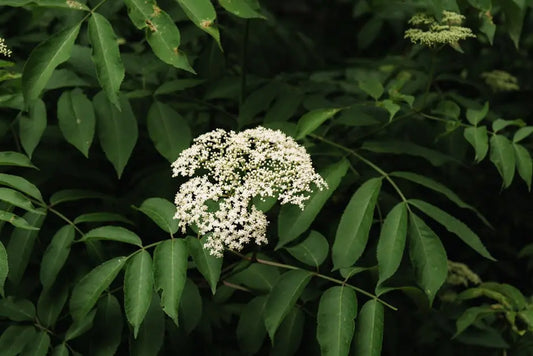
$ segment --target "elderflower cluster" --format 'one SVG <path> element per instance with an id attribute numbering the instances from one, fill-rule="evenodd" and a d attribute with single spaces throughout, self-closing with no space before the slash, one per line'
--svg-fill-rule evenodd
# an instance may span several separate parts
<path id="1" fill-rule="evenodd" d="M 448 274 L 446 282 L 452 285 L 461 285 L 468 286 L 469 284 L 473 284 L 477 285 L 482 282 L 479 276 L 475 273 L 465 264 L 448 260 Z"/>
<path id="2" fill-rule="evenodd" d="M 515 91 L 520 89 L 517 78 L 507 72 L 499 70 L 494 70 L 490 72 L 485 72 L 480 75 L 485 79 L 486 84 L 491 87 L 492 90 L 496 92 L 501 91 Z"/>
<path id="3" fill-rule="evenodd" d="M 173 176 L 193 177 L 181 186 L 175 198 L 177 209 L 174 219 L 179 219 L 180 226 L 184 231 L 187 225 L 197 226 L 200 235 L 206 235 L 207 242 L 203 245 L 214 255 L 221 258 L 224 248 L 239 250 L 246 244 L 252 241 L 259 245 L 267 242 L 266 236 L 267 220 L 265 215 L 252 204 L 252 198 L 276 197 L 283 204 L 294 204 L 303 209 L 314 184 L 319 190 L 327 189 L 327 184 L 320 175 L 315 172 L 309 154 L 292 138 L 277 130 L 259 127 L 238 133 L 218 129 L 197 137 L 190 148 L 183 151 L 172 165 Z"/>
<path id="4" fill-rule="evenodd" d="M 0 54 L 5 55 L 3 56 L 10 57 L 12 53 L 12 52 L 7 46 L 5 43 L 5 39 L 1 37 L 0 38 Z"/>
<path id="5" fill-rule="evenodd" d="M 409 38 L 414 44 L 419 43 L 429 47 L 433 47 L 437 45 L 445 44 L 456 45 L 458 41 L 470 37 L 476 37 L 469 28 L 460 26 L 465 18 L 464 16 L 450 11 L 443 11 L 443 18 L 438 22 L 434 17 L 424 14 L 417 14 L 412 17 L 408 23 L 421 28 L 412 28 L 407 30 L 404 35 L 404 38 Z"/>

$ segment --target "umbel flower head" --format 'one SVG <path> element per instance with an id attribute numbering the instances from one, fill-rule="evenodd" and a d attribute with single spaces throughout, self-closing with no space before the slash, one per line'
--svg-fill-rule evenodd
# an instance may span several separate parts
<path id="1" fill-rule="evenodd" d="M 507 72 L 500 70 L 492 70 L 494 71 L 485 72 L 480 75 L 485 79 L 486 84 L 491 87 L 492 90 L 496 92 L 511 91 L 515 91 L 520 89 L 517 78 Z"/>
<path id="2" fill-rule="evenodd" d="M 196 226 L 200 235 L 205 235 L 207 240 L 204 246 L 213 255 L 221 258 L 224 248 L 239 250 L 246 244 L 252 241 L 259 245 L 267 242 L 266 236 L 267 220 L 265 215 L 252 204 L 252 198 L 276 197 L 282 204 L 294 204 L 303 209 L 304 204 L 313 188 L 327 189 L 327 184 L 320 175 L 315 172 L 309 154 L 292 138 L 277 130 L 259 127 L 238 133 L 217 129 L 197 137 L 190 148 L 183 151 L 172 165 L 173 177 L 180 176 L 192 178 L 180 186 L 175 198 L 177 209 L 174 219 L 179 219 L 179 225 L 184 232 L 188 224 Z"/>
<path id="3" fill-rule="evenodd" d="M 5 43 L 5 39 L 1 37 L 0 38 L 0 54 L 5 55 L 3 56 L 10 57 L 12 53 L 12 52 L 7 46 Z"/>
<path id="4" fill-rule="evenodd" d="M 419 28 L 412 28 L 407 30 L 404 35 L 404 38 L 408 38 L 415 44 L 419 43 L 429 47 L 433 47 L 440 45 L 448 44 L 456 47 L 459 41 L 471 37 L 476 37 L 469 28 L 460 26 L 465 18 L 464 16 L 450 11 L 443 11 L 443 18 L 438 22 L 434 17 L 424 14 L 417 14 L 412 17 L 408 23 Z"/>

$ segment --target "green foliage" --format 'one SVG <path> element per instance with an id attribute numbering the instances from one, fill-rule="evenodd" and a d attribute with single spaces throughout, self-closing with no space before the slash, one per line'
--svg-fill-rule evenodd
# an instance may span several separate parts
<path id="1" fill-rule="evenodd" d="M 531 281 L 524 277 L 533 267 L 531 205 L 533 126 L 531 110 L 533 2 L 524 0 L 341 1 L 173 0 L 0 0 L 2 50 L 0 65 L 0 355 L 311 355 L 395 355 L 399 352 L 416 355 L 533 355 L 533 291 Z M 240 131 L 261 126 L 282 131 L 304 147 L 329 188 L 314 187 L 303 208 L 289 204 L 278 205 L 276 197 L 253 196 L 252 203 L 269 221 L 264 245 L 248 242 L 242 251 L 227 249 L 221 259 L 211 255 L 197 226 L 183 228 L 176 218 L 175 194 L 184 179 L 172 177 L 170 165 L 199 135 L 218 129 Z M 208 202 L 210 212 L 230 197 Z"/>

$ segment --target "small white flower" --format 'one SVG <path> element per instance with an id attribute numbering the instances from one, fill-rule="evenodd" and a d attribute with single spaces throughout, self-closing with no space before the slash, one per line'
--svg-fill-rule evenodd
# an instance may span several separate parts
<path id="1" fill-rule="evenodd" d="M 5 55 L 3 56 L 10 57 L 12 53 L 12 52 L 7 46 L 5 43 L 5 39 L 1 37 L 0 38 L 0 54 Z"/>
<path id="2" fill-rule="evenodd" d="M 457 45 L 458 41 L 471 37 L 476 37 L 469 28 L 460 26 L 465 17 L 454 12 L 447 11 L 443 11 L 443 16 L 441 20 L 437 22 L 435 18 L 425 14 L 416 14 L 409 20 L 409 24 L 422 28 L 412 28 L 407 30 L 404 35 L 404 38 L 409 38 L 413 44 L 419 43 L 429 47 L 444 44 Z"/>
<path id="3" fill-rule="evenodd" d="M 189 225 L 195 225 L 201 235 L 206 235 L 205 247 L 209 249 L 211 254 L 220 257 L 225 247 L 239 251 L 247 243 L 252 241 L 259 245 L 267 242 L 266 236 L 267 220 L 265 214 L 251 204 L 254 197 L 276 197 L 282 205 L 288 203 L 297 205 L 302 209 L 314 186 L 321 190 L 327 188 L 327 184 L 320 175 L 314 171 L 309 153 L 292 138 L 277 130 L 259 127 L 238 133 L 218 129 L 197 137 L 190 148 L 183 151 L 172 165 L 173 176 L 193 177 L 181 186 L 175 198 L 177 209 L 175 216 L 183 230 Z"/>

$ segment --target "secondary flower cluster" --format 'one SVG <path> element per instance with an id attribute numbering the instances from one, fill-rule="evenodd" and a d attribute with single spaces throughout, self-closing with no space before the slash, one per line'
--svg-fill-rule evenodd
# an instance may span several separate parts
<path id="1" fill-rule="evenodd" d="M 496 92 L 509 91 L 516 91 L 520 89 L 517 78 L 507 72 L 500 70 L 492 70 L 494 71 L 485 72 L 480 75 L 485 79 L 486 84 L 491 87 L 492 90 Z"/>
<path id="2" fill-rule="evenodd" d="M 253 198 L 275 197 L 283 204 L 294 204 L 303 209 L 314 184 L 319 190 L 327 189 L 327 184 L 320 175 L 315 172 L 309 154 L 292 138 L 277 130 L 259 127 L 237 133 L 220 129 L 209 132 L 196 138 L 191 147 L 183 151 L 172 165 L 174 176 L 193 177 L 181 186 L 175 198 L 177 209 L 174 219 L 179 219 L 179 225 L 184 231 L 187 225 L 197 226 L 199 234 L 206 235 L 205 248 L 209 249 L 211 254 L 218 257 L 222 256 L 224 248 L 239 250 L 250 241 L 260 244 L 267 243 L 266 230 L 268 222 L 264 213 L 256 208 L 252 203 Z"/>
<path id="3" fill-rule="evenodd" d="M 0 54 L 5 55 L 3 56 L 10 57 L 12 53 L 12 52 L 7 46 L 5 43 L 5 39 L 1 37 L 0 38 Z"/>
<path id="4" fill-rule="evenodd" d="M 409 20 L 409 24 L 422 28 L 414 28 L 408 29 L 405 33 L 404 38 L 409 38 L 414 44 L 419 43 L 431 47 L 438 45 L 445 44 L 456 45 L 458 41 L 470 37 L 476 37 L 469 28 L 460 26 L 465 17 L 454 12 L 447 11 L 443 11 L 443 18 L 438 22 L 434 17 L 424 14 L 416 14 Z"/>

